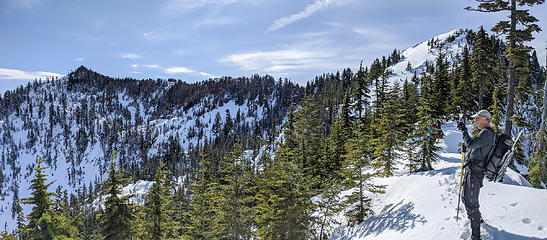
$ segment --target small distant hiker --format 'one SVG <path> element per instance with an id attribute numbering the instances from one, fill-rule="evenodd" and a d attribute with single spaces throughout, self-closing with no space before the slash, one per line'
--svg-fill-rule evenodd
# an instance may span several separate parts
<path id="1" fill-rule="evenodd" d="M 430 137 L 434 137 L 435 138 L 440 139 L 444 137 L 444 134 L 441 127 L 439 126 L 441 125 L 439 121 L 434 122 L 436 123 L 431 123 L 430 119 L 429 121 L 428 119 L 428 125 L 427 129 L 429 130 L 428 136 Z"/>
<path id="2" fill-rule="evenodd" d="M 479 112 L 472 116 L 481 131 L 476 138 L 471 138 L 467 131 L 467 128 L 463 122 L 458 123 L 458 129 L 462 132 L 465 145 L 469 148 L 464 164 L 464 174 L 462 200 L 465 206 L 471 226 L 472 233 L 471 240 L 480 240 L 481 238 L 480 234 L 481 214 L 479 210 L 479 195 L 480 189 L 483 185 L 484 172 L 485 168 L 485 162 L 490 151 L 494 144 L 495 133 L 490 126 L 491 114 L 486 110 L 480 110 Z"/>

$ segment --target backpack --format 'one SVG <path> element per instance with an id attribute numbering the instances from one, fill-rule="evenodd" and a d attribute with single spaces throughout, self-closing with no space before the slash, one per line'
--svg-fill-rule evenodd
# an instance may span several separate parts
<path id="1" fill-rule="evenodd" d="M 494 132 L 495 136 L 494 139 L 494 143 L 487 157 L 485 167 L 485 174 L 487 178 L 491 181 L 500 181 L 505 173 L 506 168 L 512 160 L 513 153 L 514 151 L 512 147 L 515 143 L 508 134 L 498 134 Z"/>

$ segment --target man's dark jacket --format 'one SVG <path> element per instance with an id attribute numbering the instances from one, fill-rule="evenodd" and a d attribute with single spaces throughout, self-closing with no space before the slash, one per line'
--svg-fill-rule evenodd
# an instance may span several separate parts
<path id="1" fill-rule="evenodd" d="M 465 144 L 468 148 L 467 156 L 466 160 L 464 164 L 474 173 L 480 173 L 484 172 L 485 166 L 485 162 L 486 158 L 490 151 L 494 143 L 495 134 L 493 130 L 489 127 L 482 129 L 476 138 L 471 138 L 467 132 L 468 131 L 463 131 L 463 137 Z"/>

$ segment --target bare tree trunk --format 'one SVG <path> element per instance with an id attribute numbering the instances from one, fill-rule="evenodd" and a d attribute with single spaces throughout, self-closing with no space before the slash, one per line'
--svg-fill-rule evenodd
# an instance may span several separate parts
<path id="1" fill-rule="evenodd" d="M 511 136 L 512 127 L 512 123 L 511 118 L 514 112 L 514 102 L 515 94 L 514 90 L 515 78 L 515 66 L 516 68 L 515 57 L 512 55 L 515 53 L 510 53 L 509 60 L 509 78 L 508 82 L 507 103 L 507 109 L 505 123 L 505 128 L 504 133 Z M 511 0 L 511 15 L 510 13 L 511 20 L 510 24 L 511 26 L 511 30 L 508 36 L 509 40 L 509 49 L 514 50 L 515 46 L 515 41 L 513 36 L 511 36 L 516 30 L 516 0 Z"/>

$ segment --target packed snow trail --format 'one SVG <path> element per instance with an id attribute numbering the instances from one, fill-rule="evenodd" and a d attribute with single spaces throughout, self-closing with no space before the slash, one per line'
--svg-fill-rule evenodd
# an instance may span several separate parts
<path id="1" fill-rule="evenodd" d="M 461 139 L 461 135 L 452 124 L 443 126 L 446 136 L 440 145 L 444 147 L 445 152 L 441 153 L 440 161 L 434 166 L 436 170 L 377 179 L 375 183 L 386 185 L 386 193 L 378 196 L 373 203 L 375 214 L 360 224 L 354 227 L 341 226 L 335 230 L 330 239 L 335 240 L 381 239 L 390 240 L 398 239 L 413 240 L 441 239 L 446 240 L 470 239 L 471 232 L 464 206 L 460 206 L 460 221 L 455 220 L 457 205 L 461 158 L 461 154 L 457 152 L 457 144 Z M 481 233 L 484 240 L 520 240 L 547 239 L 547 211 L 545 207 L 547 200 L 547 189 L 535 189 L 520 175 L 509 168 L 503 183 L 495 183 L 484 180 L 480 195 L 480 209 L 485 222 L 481 227 Z"/>

